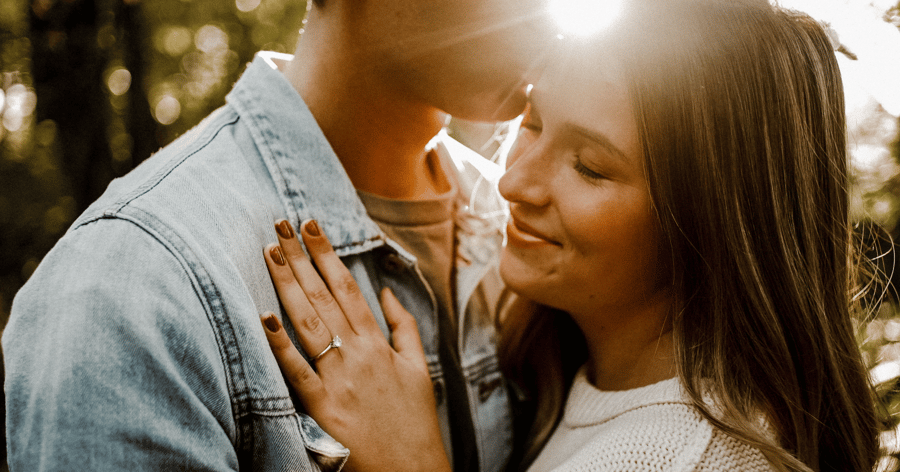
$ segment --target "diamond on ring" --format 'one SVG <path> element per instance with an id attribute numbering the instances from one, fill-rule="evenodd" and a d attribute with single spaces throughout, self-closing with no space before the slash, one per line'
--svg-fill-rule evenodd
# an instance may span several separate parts
<path id="1" fill-rule="evenodd" d="M 339 336 L 335 335 L 331 341 L 318 355 L 313 358 L 313 361 L 316 361 L 333 348 L 340 348 L 343 342 Z"/>

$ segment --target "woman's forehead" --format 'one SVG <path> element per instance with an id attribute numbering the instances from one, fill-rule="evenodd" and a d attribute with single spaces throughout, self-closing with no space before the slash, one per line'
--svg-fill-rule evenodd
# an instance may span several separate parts
<path id="1" fill-rule="evenodd" d="M 614 97 L 627 97 L 627 83 L 620 63 L 613 55 L 601 50 L 599 45 L 591 43 L 569 45 L 552 60 L 531 92 L 533 102 L 537 108 L 546 108 L 557 104 L 569 113 L 575 113 L 586 107 L 590 108 L 600 103 L 607 102 Z"/>

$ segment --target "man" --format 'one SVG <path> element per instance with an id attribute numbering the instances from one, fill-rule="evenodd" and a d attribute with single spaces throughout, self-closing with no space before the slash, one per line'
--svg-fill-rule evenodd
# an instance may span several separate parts
<path id="1" fill-rule="evenodd" d="M 17 296 L 4 337 L 10 463 L 12 470 L 331 470 L 344 463 L 347 453 L 309 418 L 297 413 L 263 334 L 258 315 L 279 306 L 264 263 L 262 247 L 275 240 L 273 222 L 283 217 L 294 224 L 315 217 L 358 281 L 375 314 L 382 315 L 375 294 L 389 285 L 418 321 L 433 378 L 448 450 L 457 470 L 498 470 L 505 462 L 510 440 L 509 407 L 494 355 L 493 304 L 497 290 L 492 254 L 500 240 L 495 228 L 465 211 L 463 203 L 477 183 L 477 160 L 448 160 L 457 144 L 445 139 L 426 149 L 449 113 L 472 120 L 504 120 L 519 114 L 525 104 L 525 76 L 549 45 L 540 0 L 323 0 L 315 3 L 293 60 L 287 62 L 261 56 L 252 63 L 228 97 L 228 103 L 179 140 L 118 181 L 74 223 Z"/>

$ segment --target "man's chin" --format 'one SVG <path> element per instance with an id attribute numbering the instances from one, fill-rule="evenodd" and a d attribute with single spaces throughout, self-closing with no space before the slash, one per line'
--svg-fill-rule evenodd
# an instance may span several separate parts
<path id="1" fill-rule="evenodd" d="M 471 109 L 466 113 L 458 113 L 452 115 L 456 117 L 471 121 L 482 122 L 498 122 L 511 120 L 517 117 L 524 111 L 527 101 L 526 88 L 523 86 L 500 95 L 496 95 L 492 97 L 486 97 L 482 100 L 473 101 Z"/>
<path id="2" fill-rule="evenodd" d="M 506 97 L 497 108 L 497 110 L 493 118 L 494 121 L 507 121 L 515 118 L 523 113 L 526 107 L 527 99 L 526 89 L 522 88 L 521 90 L 517 90 Z"/>

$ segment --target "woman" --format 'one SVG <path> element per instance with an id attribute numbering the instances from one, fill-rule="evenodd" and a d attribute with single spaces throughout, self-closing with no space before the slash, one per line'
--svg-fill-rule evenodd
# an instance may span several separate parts
<path id="1" fill-rule="evenodd" d="M 771 7 L 763 1 L 668 0 L 628 3 L 613 29 L 567 46 L 532 90 L 531 102 L 498 190 L 510 203 L 511 219 L 499 270 L 515 298 L 501 321 L 501 353 L 506 374 L 523 394 L 526 440 L 515 465 L 530 470 L 871 470 L 878 454 L 873 399 L 853 333 L 854 267 L 848 211 L 848 177 L 841 81 L 829 39 L 820 26 L 806 16 Z M 396 351 L 388 348 L 325 240 L 303 232 L 306 244 L 331 293 L 302 254 L 298 241 L 280 241 L 295 271 L 268 262 L 282 300 L 302 299 L 301 284 L 309 297 L 305 313 L 317 313 L 322 323 L 300 322 L 301 341 L 320 372 L 314 372 L 280 331 L 266 330 L 278 361 L 315 419 L 349 447 L 359 470 L 390 469 L 396 456 L 428 461 L 419 471 L 444 468 L 427 381 L 411 320 L 390 296 L 385 300 Z M 353 342 L 336 356 L 320 350 L 334 334 Z M 360 424 L 378 424 L 378 430 L 358 432 Z M 342 424 L 353 413 L 361 419 L 357 425 Z M 398 416 L 410 404 L 419 412 Z M 302 310 L 285 303 L 289 316 Z M 263 323 L 278 328 L 274 315 Z"/>

